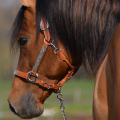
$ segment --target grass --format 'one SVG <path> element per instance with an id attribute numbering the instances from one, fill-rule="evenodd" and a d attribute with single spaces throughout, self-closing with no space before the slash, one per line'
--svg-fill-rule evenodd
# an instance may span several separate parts
<path id="1" fill-rule="evenodd" d="M 0 110 L 7 111 L 9 110 L 7 101 L 9 94 L 12 84 L 12 82 L 10 81 L 0 81 Z"/>
<path id="2" fill-rule="evenodd" d="M 85 81 L 78 81 L 72 80 L 70 81 L 63 86 L 62 91 L 64 100 L 64 104 L 66 108 L 66 112 L 69 114 L 78 113 L 92 113 L 92 102 L 93 96 L 94 82 L 89 81 L 83 80 Z M 59 108 L 60 104 L 55 94 L 53 94 L 46 100 L 45 104 L 45 108 L 51 108 L 57 106 L 58 112 L 59 110 Z"/>
<path id="3" fill-rule="evenodd" d="M 65 83 L 63 87 L 62 88 L 62 92 L 64 100 L 65 111 L 67 115 L 76 115 L 81 113 L 90 114 L 92 113 L 92 101 L 93 97 L 94 81 L 90 80 L 84 80 L 80 81 L 71 79 L 69 82 Z M 16 118 L 10 111 L 8 107 L 8 105 L 7 101 L 12 84 L 12 82 L 10 81 L 0 81 L 0 111 L 2 111 L 4 113 L 9 114 L 9 117 L 14 118 L 14 117 Z M 53 93 L 50 97 L 46 100 L 44 105 L 45 109 L 52 109 L 56 112 L 54 116 L 57 117 L 57 116 L 61 116 L 60 106 L 60 102 L 57 98 L 57 95 Z M 7 115 L 3 117 L 6 118 L 8 117 Z"/>

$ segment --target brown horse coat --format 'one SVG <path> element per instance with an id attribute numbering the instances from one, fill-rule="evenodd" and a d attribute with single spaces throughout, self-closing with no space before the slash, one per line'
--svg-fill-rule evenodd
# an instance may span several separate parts
<path id="1" fill-rule="evenodd" d="M 120 120 L 120 86 L 120 24 L 119 24 L 114 34 L 110 44 L 108 53 L 106 56 L 106 57 L 100 67 L 97 73 L 95 86 L 94 95 L 93 108 L 93 112 L 94 120 Z"/>

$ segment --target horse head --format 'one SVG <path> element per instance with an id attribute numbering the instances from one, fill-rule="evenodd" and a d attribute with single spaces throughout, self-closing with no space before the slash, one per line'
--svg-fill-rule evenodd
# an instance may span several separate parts
<path id="1" fill-rule="evenodd" d="M 45 30 L 40 30 L 39 36 L 37 40 L 36 37 L 36 31 L 37 27 L 36 22 L 36 9 L 35 11 L 36 1 L 34 0 L 20 0 L 23 5 L 21 9 L 24 7 L 25 8 L 21 25 L 20 29 L 17 35 L 17 40 L 15 41 L 19 44 L 20 52 L 19 59 L 13 82 L 12 88 L 10 92 L 8 101 L 9 103 L 10 109 L 17 115 L 22 118 L 31 118 L 36 117 L 42 114 L 44 109 L 44 102 L 52 93 L 55 89 L 59 91 L 59 85 L 60 87 L 64 84 L 62 83 L 58 83 L 63 79 L 67 80 L 76 70 L 69 75 L 69 71 L 74 69 L 74 66 L 70 65 L 74 62 L 68 54 L 65 48 L 62 43 L 58 40 L 58 44 L 53 40 L 55 39 L 50 36 L 49 29 Z M 45 45 L 46 47 L 44 50 L 45 51 L 40 61 L 38 58 L 39 54 L 41 55 L 40 51 L 42 50 Z M 47 20 L 43 19 L 40 24 L 44 27 L 45 27 L 46 23 Z M 36 61 L 40 62 L 34 70 L 32 69 L 36 66 Z M 28 71 L 32 71 L 32 73 L 30 72 Z M 49 89 L 52 88 L 53 86 L 53 89 Z"/>

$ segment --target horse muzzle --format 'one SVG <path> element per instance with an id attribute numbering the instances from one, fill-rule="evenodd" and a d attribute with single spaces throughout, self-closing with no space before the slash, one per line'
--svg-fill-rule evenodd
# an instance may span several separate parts
<path id="1" fill-rule="evenodd" d="M 44 105 L 40 103 L 37 102 L 34 97 L 29 97 L 29 94 L 27 95 L 21 98 L 23 99 L 19 100 L 21 101 L 15 102 L 11 100 L 8 100 L 10 110 L 16 115 L 20 117 L 20 118 L 27 119 L 28 119 L 40 116 L 43 112 L 44 108 Z"/>

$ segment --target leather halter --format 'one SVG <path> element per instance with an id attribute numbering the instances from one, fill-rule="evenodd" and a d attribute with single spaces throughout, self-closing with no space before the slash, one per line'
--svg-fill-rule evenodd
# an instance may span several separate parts
<path id="1" fill-rule="evenodd" d="M 44 43 L 41 50 L 35 63 L 33 67 L 32 71 L 31 71 L 27 73 L 17 70 L 15 70 L 14 74 L 19 77 L 23 78 L 32 83 L 37 84 L 45 88 L 50 89 L 54 89 L 54 92 L 58 93 L 60 92 L 60 88 L 62 87 L 64 83 L 68 81 L 72 76 L 74 74 L 75 70 L 79 70 L 77 69 L 82 65 L 75 66 L 71 65 L 71 63 L 67 59 L 60 49 L 55 46 L 51 41 L 50 43 L 51 39 L 50 33 L 48 27 L 49 29 L 49 25 L 47 20 L 46 19 L 42 19 L 44 20 L 41 20 L 40 25 L 41 30 L 43 30 L 45 38 L 44 39 Z M 67 74 L 61 81 L 56 84 L 52 84 L 52 85 L 43 81 L 44 80 L 40 80 L 38 77 L 37 70 L 40 63 L 46 50 L 48 46 L 52 46 L 55 50 L 54 52 L 62 61 L 66 62 L 66 63 L 70 68 L 70 69 Z M 34 80 L 31 80 L 30 77 L 34 77 Z M 44 22 L 45 21 L 47 22 Z"/>

